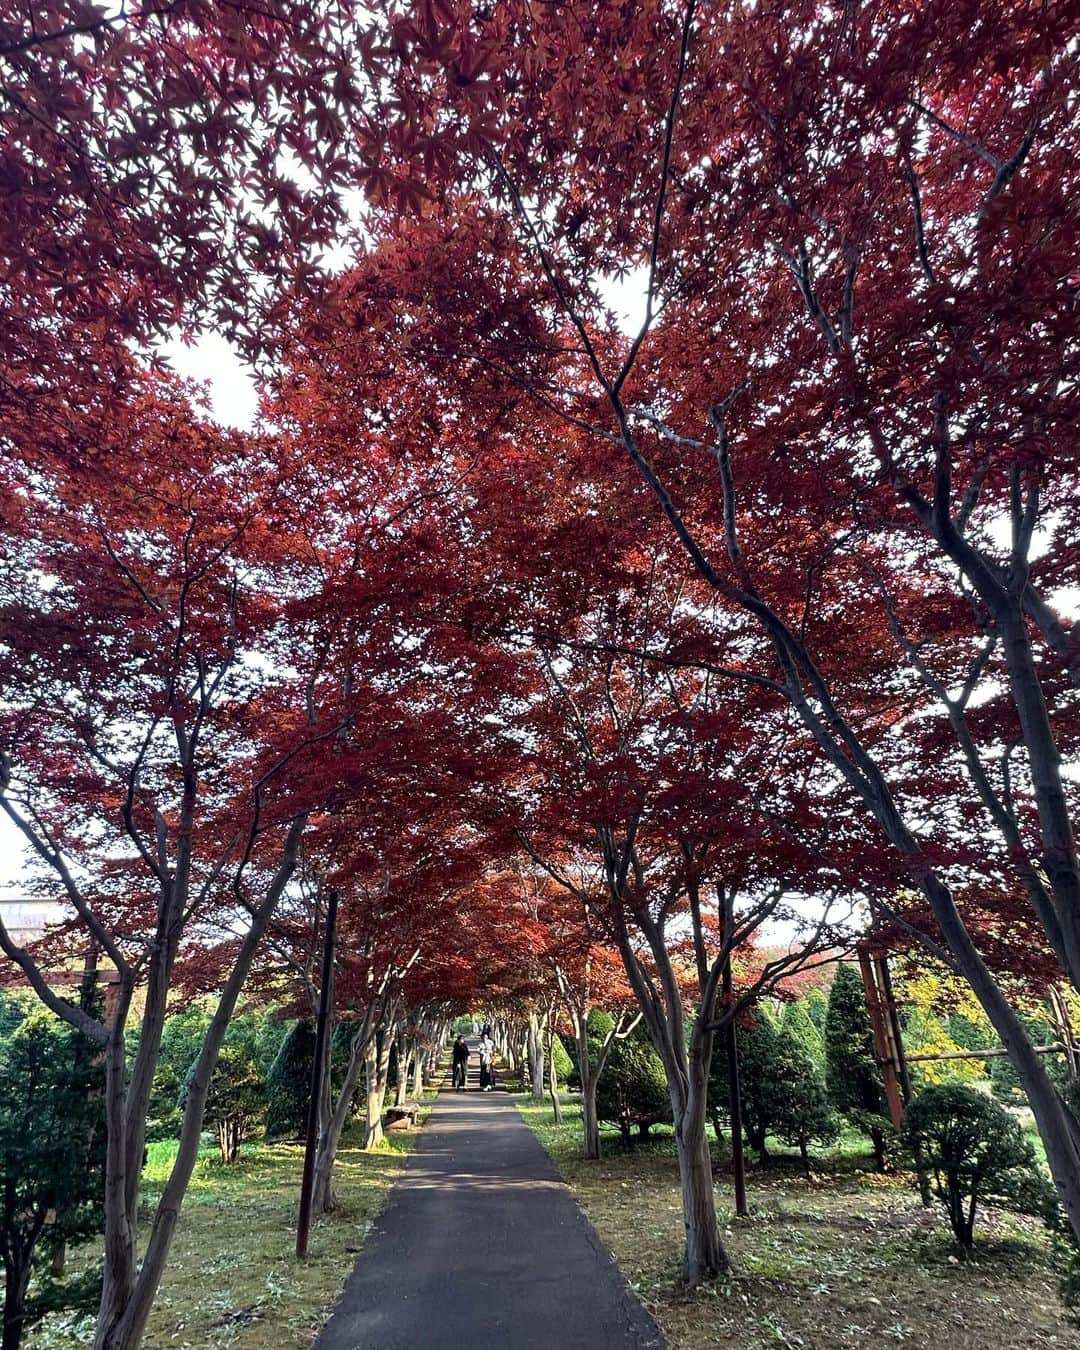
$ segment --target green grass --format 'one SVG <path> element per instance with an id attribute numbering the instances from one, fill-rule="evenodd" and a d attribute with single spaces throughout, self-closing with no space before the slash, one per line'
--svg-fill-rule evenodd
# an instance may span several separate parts
<path id="1" fill-rule="evenodd" d="M 923 1211 L 909 1176 L 875 1174 L 858 1136 L 845 1136 L 836 1149 L 813 1155 L 818 1171 L 807 1181 L 795 1161 L 779 1159 L 767 1169 L 751 1168 L 749 1178 L 750 1219 L 734 1218 L 728 1175 L 718 1176 L 717 1195 L 724 1240 L 734 1265 L 733 1275 L 690 1293 L 678 1282 L 683 1223 L 671 1133 L 623 1152 L 617 1132 L 604 1133 L 605 1158 L 598 1163 L 581 1160 L 580 1110 L 570 1105 L 563 1126 L 552 1124 L 550 1107 L 521 1101 L 518 1108 L 548 1151 L 630 1283 L 661 1326 L 671 1350 L 702 1350 L 706 1347 L 805 1350 L 900 1346 L 932 1350 L 1047 1350 L 1051 1347 L 1080 1349 L 1080 1332 L 1065 1321 L 1057 1292 L 1058 1273 L 1048 1235 L 1038 1221 L 983 1209 L 974 1256 L 959 1258 L 940 1210 Z"/>
<path id="2" fill-rule="evenodd" d="M 339 1210 L 313 1225 L 308 1259 L 298 1263 L 293 1252 L 303 1148 L 298 1144 L 247 1144 L 236 1164 L 226 1167 L 216 1161 L 216 1150 L 206 1149 L 200 1157 L 182 1211 L 169 1262 L 144 1343 L 150 1350 L 301 1350 L 309 1345 L 337 1296 L 371 1224 L 386 1202 L 387 1193 L 416 1135 L 396 1132 L 388 1135 L 386 1151 L 366 1155 L 360 1147 L 363 1132 L 357 1127 L 345 1135 L 334 1176 Z M 68 1314 L 50 1317 L 25 1339 L 26 1350 L 80 1350 L 91 1342 L 93 1317 Z M 143 1212 L 148 1220 L 175 1155 L 175 1143 L 151 1144 L 144 1176 Z M 68 1267 L 75 1271 L 97 1253 L 88 1247 L 73 1253 Z"/>

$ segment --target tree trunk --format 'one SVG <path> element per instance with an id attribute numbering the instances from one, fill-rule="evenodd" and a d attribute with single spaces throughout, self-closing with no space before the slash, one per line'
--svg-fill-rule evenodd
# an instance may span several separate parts
<path id="1" fill-rule="evenodd" d="M 583 1154 L 584 1158 L 590 1160 L 598 1160 L 602 1157 L 599 1126 L 597 1115 L 596 1096 L 598 1080 L 590 1071 L 582 1076 Z"/>
<path id="2" fill-rule="evenodd" d="M 676 1119 L 676 1138 L 685 1234 L 683 1278 L 691 1287 L 713 1278 L 727 1270 L 729 1263 L 721 1241 L 716 1213 L 710 1155 L 702 1115 L 699 1127 L 690 1110 L 683 1110 L 682 1119 Z"/>
<path id="3" fill-rule="evenodd" d="M 93 1345 L 95 1350 L 138 1350 L 166 1265 L 181 1205 L 197 1160 L 210 1081 L 231 1018 L 258 945 L 294 869 L 305 820 L 301 817 L 290 824 L 278 870 L 242 941 L 191 1075 L 176 1159 L 159 1200 L 141 1267 L 135 1275 L 136 1232 L 146 1110 L 152 1075 L 139 1074 L 139 1095 L 132 1096 L 135 1080 L 125 1094 L 124 1024 L 131 991 L 121 994 L 116 1019 L 105 1050 L 107 1134 L 105 1256 L 102 1292 Z M 163 972 L 157 969 L 147 980 L 155 986 L 168 980 L 167 961 Z M 160 1044 L 161 1028 L 155 1013 L 156 1047 Z M 154 1006 L 164 1009 L 164 1000 L 155 996 Z M 142 1060 L 143 1044 L 141 1040 L 137 1062 Z"/>
<path id="4" fill-rule="evenodd" d="M 5 1278 L 5 1295 L 3 1315 L 3 1331 L 0 1340 L 0 1350 L 19 1350 L 25 1323 L 25 1304 L 31 1271 L 31 1251 L 23 1252 L 17 1249 L 6 1253 L 4 1258 Z"/>
<path id="5" fill-rule="evenodd" d="M 413 1063 L 413 1096 L 416 1101 L 422 1100 L 424 1089 L 424 1072 L 423 1074 L 425 1052 L 421 1049 L 418 1040 Z"/>
<path id="6" fill-rule="evenodd" d="M 733 1020 L 727 1029 L 727 1047 L 729 1074 L 729 1113 L 731 1133 L 732 1165 L 736 1214 L 747 1218 L 749 1214 L 746 1186 L 746 1169 L 742 1112 L 742 1101 L 736 1027 Z M 718 1140 L 721 1135 L 717 1129 Z"/>
<path id="7" fill-rule="evenodd" d="M 1007 1051 L 1034 1114 L 1047 1155 L 1047 1161 L 1073 1234 L 1080 1240 L 1080 1126 L 1057 1092 L 1023 1025 L 979 955 L 947 889 L 932 871 L 922 879 L 922 888 L 930 903 L 946 942 Z"/>
<path id="8" fill-rule="evenodd" d="M 529 1017 L 528 1032 L 528 1043 L 531 1096 L 534 1101 L 541 1103 L 544 1099 L 544 1047 L 542 1030 L 536 1013 L 532 1012 Z"/>
<path id="9" fill-rule="evenodd" d="M 381 1036 L 373 1036 L 368 1044 L 365 1059 L 366 1099 L 366 1115 L 364 1149 L 369 1151 L 379 1148 L 385 1141 L 382 1118 L 388 1075 L 390 1047 L 393 1042 L 394 1028 L 392 1024 L 386 1026 Z"/>
<path id="10" fill-rule="evenodd" d="M 683 1087 L 685 1095 L 676 1089 L 668 1089 L 672 1102 L 680 1176 L 686 1243 L 683 1272 L 686 1283 L 693 1286 L 716 1277 L 728 1269 L 729 1262 L 721 1240 L 716 1211 L 711 1158 L 706 1127 L 708 1073 L 712 1044 L 712 1033 L 704 1031 L 698 1021 L 692 1032 Z"/>
<path id="11" fill-rule="evenodd" d="M 552 1032 L 549 1042 L 547 1059 L 548 1069 L 548 1085 L 552 1103 L 554 1123 L 561 1124 L 563 1119 L 557 1072 L 554 1051 L 554 1032 Z"/>
<path id="12" fill-rule="evenodd" d="M 407 1098 L 410 1042 L 404 1022 L 398 1031 L 396 1040 L 397 1058 L 397 1079 L 395 1089 L 395 1107 L 403 1107 Z"/>
<path id="13" fill-rule="evenodd" d="M 350 1048 L 350 1056 L 338 1098 L 330 1115 L 320 1131 L 314 1167 L 312 1198 L 312 1212 L 317 1215 L 333 1212 L 337 1204 L 332 1182 L 333 1170 L 343 1131 L 348 1119 L 354 1094 L 365 1059 L 365 1053 L 372 1036 L 369 1022 L 365 1021 L 356 1032 Z"/>
<path id="14" fill-rule="evenodd" d="M 136 1245 L 135 1223 L 126 1201 L 126 1167 L 127 1157 L 125 1083 L 125 1045 L 122 1022 L 118 1019 L 111 1032 L 105 1053 L 106 1080 L 105 1103 L 107 1138 L 105 1193 L 104 1256 L 102 1292 L 99 1308 L 95 1350 L 106 1350 L 113 1329 L 118 1326 L 130 1301 L 134 1289 Z M 122 1341 L 112 1341 L 113 1346 L 122 1347 Z"/>
<path id="15" fill-rule="evenodd" d="M 599 1160 L 602 1155 L 596 1101 L 598 1083 L 603 1063 L 596 1067 L 591 1063 L 588 1036 L 588 1013 L 582 1010 L 574 1013 L 574 1023 L 579 1074 L 581 1082 L 583 1132 L 583 1157 L 588 1160 Z"/>

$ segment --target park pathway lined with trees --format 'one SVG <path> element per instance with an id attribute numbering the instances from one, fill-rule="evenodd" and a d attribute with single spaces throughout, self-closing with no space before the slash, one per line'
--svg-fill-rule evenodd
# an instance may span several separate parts
<path id="1" fill-rule="evenodd" d="M 557 1345 L 566 1350 L 635 1350 L 664 1345 L 655 1324 L 634 1297 L 608 1253 L 514 1105 L 501 1094 L 459 1093 L 443 1090 L 324 1331 L 315 1343 L 315 1350 L 397 1350 L 406 1347 L 533 1350 Z"/>

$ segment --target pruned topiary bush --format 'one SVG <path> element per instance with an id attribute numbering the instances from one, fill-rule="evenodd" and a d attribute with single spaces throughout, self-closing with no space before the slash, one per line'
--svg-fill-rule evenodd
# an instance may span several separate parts
<path id="1" fill-rule="evenodd" d="M 904 1129 L 906 1141 L 933 1177 L 933 1191 L 944 1206 L 955 1238 L 966 1249 L 972 1247 L 977 1206 L 980 1201 L 998 1202 L 1007 1207 L 1031 1212 L 1047 1189 L 1035 1167 L 1033 1146 L 1024 1136 L 1018 1121 L 988 1095 L 960 1084 L 940 1084 L 925 1089 L 908 1107 Z"/>

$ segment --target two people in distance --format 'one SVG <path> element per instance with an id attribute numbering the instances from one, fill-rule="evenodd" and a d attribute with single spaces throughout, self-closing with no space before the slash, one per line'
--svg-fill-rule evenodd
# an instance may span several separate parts
<path id="1" fill-rule="evenodd" d="M 495 1048 L 490 1026 L 484 1026 L 477 1052 L 480 1060 L 480 1090 L 485 1091 L 492 1091 L 494 1087 L 494 1064 Z M 452 1084 L 455 1090 L 462 1091 L 466 1089 L 470 1050 L 468 1044 L 460 1034 L 454 1043 L 452 1051 Z"/>

